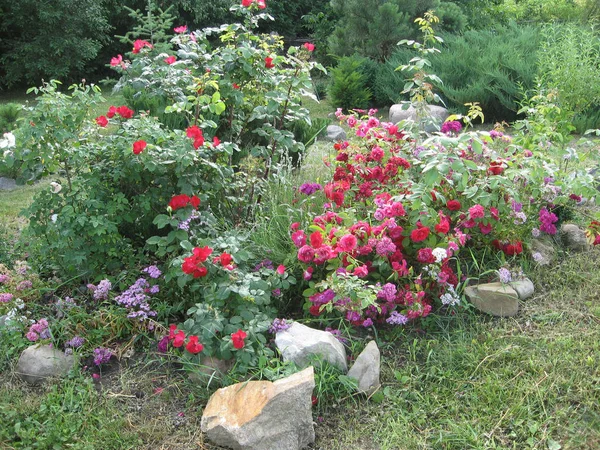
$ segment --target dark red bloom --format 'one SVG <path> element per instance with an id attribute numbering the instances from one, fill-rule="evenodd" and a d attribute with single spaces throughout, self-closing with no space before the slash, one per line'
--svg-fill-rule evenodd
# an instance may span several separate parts
<path id="1" fill-rule="evenodd" d="M 171 324 L 169 330 L 168 340 L 172 340 L 175 338 L 177 331 L 178 333 L 177 327 L 175 324 Z"/>
<path id="2" fill-rule="evenodd" d="M 242 349 L 245 345 L 244 339 L 248 336 L 245 332 L 240 329 L 236 332 L 231 334 L 231 336 L 234 348 L 238 349 Z"/>
<path id="3" fill-rule="evenodd" d="M 442 234 L 446 234 L 449 232 L 450 228 L 450 222 L 446 216 L 442 216 L 441 215 L 439 224 L 435 225 L 434 228 L 435 232 L 438 233 Z"/>
<path id="4" fill-rule="evenodd" d="M 186 129 L 186 133 L 187 137 L 191 138 L 194 140 L 193 145 L 195 149 L 197 149 L 203 145 L 204 145 L 204 141 L 203 132 L 198 126 L 194 125 Z"/>
<path id="5" fill-rule="evenodd" d="M 270 69 L 275 67 L 275 65 L 273 63 L 273 58 L 269 57 L 266 57 L 264 61 L 265 61 L 265 68 Z"/>
<path id="6" fill-rule="evenodd" d="M 110 106 L 106 115 L 109 118 L 113 118 L 114 116 L 117 112 L 117 107 L 113 106 Z"/>
<path id="7" fill-rule="evenodd" d="M 449 200 L 446 205 L 449 210 L 452 211 L 457 211 L 461 209 L 461 204 L 459 201 L 455 200 Z"/>

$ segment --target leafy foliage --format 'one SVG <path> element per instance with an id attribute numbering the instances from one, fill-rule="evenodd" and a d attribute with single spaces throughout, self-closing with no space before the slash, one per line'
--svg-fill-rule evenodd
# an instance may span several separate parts
<path id="1" fill-rule="evenodd" d="M 372 94 L 367 85 L 367 76 L 361 72 L 362 65 L 365 59 L 358 56 L 352 57 L 343 57 L 339 59 L 337 66 L 330 71 L 331 75 L 331 83 L 329 87 L 328 94 L 331 102 L 337 106 L 347 110 L 355 108 L 364 108 L 368 106 Z"/>

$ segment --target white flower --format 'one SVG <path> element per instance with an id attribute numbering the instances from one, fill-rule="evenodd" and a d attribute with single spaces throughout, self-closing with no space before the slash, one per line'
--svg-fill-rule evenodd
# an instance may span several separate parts
<path id="1" fill-rule="evenodd" d="M 51 221 L 54 223 L 56 223 L 58 216 L 58 214 L 53 214 L 51 217 Z"/>
<path id="2" fill-rule="evenodd" d="M 460 303 L 460 298 L 452 286 L 448 286 L 446 293 L 440 296 L 440 299 L 444 305 L 448 305 L 452 306 L 456 305 Z"/>
<path id="3" fill-rule="evenodd" d="M 447 253 L 446 249 L 437 247 L 439 248 L 437 248 L 433 249 L 432 253 L 436 260 L 436 264 L 441 262 L 445 259 L 447 258 Z"/>
<path id="4" fill-rule="evenodd" d="M 9 148 L 14 147 L 16 143 L 15 136 L 10 132 L 6 133 L 4 133 L 2 139 L 0 139 L 0 148 Z"/>
<path id="5" fill-rule="evenodd" d="M 60 192 L 62 188 L 62 187 L 59 183 L 55 182 L 51 182 L 50 184 L 52 193 L 56 194 Z"/>

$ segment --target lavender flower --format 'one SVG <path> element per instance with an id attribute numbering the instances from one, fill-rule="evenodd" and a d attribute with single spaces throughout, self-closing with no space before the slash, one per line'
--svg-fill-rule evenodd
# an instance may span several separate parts
<path id="1" fill-rule="evenodd" d="M 274 266 L 272 261 L 268 259 L 265 259 L 254 267 L 254 270 L 255 272 L 260 270 L 264 268 L 274 270 Z"/>
<path id="2" fill-rule="evenodd" d="M 19 291 L 27 290 L 32 288 L 33 286 L 32 282 L 29 280 L 23 280 L 16 286 L 16 290 Z"/>
<path id="3" fill-rule="evenodd" d="M 396 247 L 395 245 L 389 237 L 383 237 L 376 245 L 376 251 L 378 255 L 383 256 L 387 256 L 394 253 L 396 251 Z"/>
<path id="4" fill-rule="evenodd" d="M 8 283 L 10 281 L 11 277 L 5 274 L 0 274 L 0 284 Z"/>
<path id="5" fill-rule="evenodd" d="M 182 221 L 178 224 L 178 228 L 183 230 L 185 231 L 189 231 L 190 225 L 193 219 L 194 220 L 200 218 L 200 214 L 198 211 L 194 210 L 190 215 L 190 216 L 187 220 Z"/>
<path id="6" fill-rule="evenodd" d="M 13 294 L 9 293 L 0 293 L 0 303 L 6 303 L 10 302 L 13 298 Z"/>
<path id="7" fill-rule="evenodd" d="M 501 268 L 497 271 L 500 282 L 505 284 L 511 282 L 512 280 L 511 272 L 507 269 L 505 268 Z"/>
<path id="8" fill-rule="evenodd" d="M 94 364 L 98 366 L 102 364 L 107 363 L 113 355 L 111 351 L 107 348 L 101 347 L 94 349 Z"/>
<path id="9" fill-rule="evenodd" d="M 539 252 L 534 252 L 532 255 L 532 259 L 533 257 L 534 261 L 539 262 L 543 260 L 543 255 Z"/>
<path id="10" fill-rule="evenodd" d="M 68 348 L 77 348 L 81 347 L 84 343 L 85 339 L 79 336 L 74 336 L 74 337 L 65 343 L 65 347 Z"/>
<path id="11" fill-rule="evenodd" d="M 281 331 L 285 331 L 291 327 L 291 324 L 286 322 L 286 319 L 282 319 L 276 318 L 273 321 L 273 322 L 269 328 L 269 332 L 273 334 L 275 334 Z"/>
<path id="12" fill-rule="evenodd" d="M 104 280 L 100 281 L 97 286 L 90 284 L 87 285 L 87 288 L 93 292 L 93 298 L 96 300 L 105 300 L 108 298 L 108 294 L 112 286 L 111 282 L 105 278 Z"/>
<path id="13" fill-rule="evenodd" d="M 388 324 L 395 325 L 404 325 L 408 322 L 408 318 L 405 316 L 401 314 L 396 311 L 393 311 L 390 315 L 386 321 Z"/>
<path id="14" fill-rule="evenodd" d="M 156 311 L 152 311 L 148 303 L 149 297 L 145 292 L 150 292 L 148 281 L 144 278 L 140 278 L 125 291 L 115 298 L 115 301 L 120 305 L 130 310 L 129 314 L 126 316 L 129 318 L 139 318 L 140 321 L 144 321 L 150 317 L 156 316 Z"/>
<path id="15" fill-rule="evenodd" d="M 155 279 L 159 278 L 162 274 L 160 270 L 156 265 L 152 265 L 142 270 L 143 273 L 147 273 L 150 277 L 151 278 Z"/>
<path id="16" fill-rule="evenodd" d="M 362 326 L 366 328 L 371 327 L 373 324 L 373 322 L 371 318 L 368 318 L 363 321 Z"/>

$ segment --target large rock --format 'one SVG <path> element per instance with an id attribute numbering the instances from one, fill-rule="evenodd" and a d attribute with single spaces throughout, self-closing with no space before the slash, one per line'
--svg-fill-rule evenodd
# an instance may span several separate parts
<path id="1" fill-rule="evenodd" d="M 389 121 L 395 124 L 403 120 L 411 120 L 416 122 L 417 118 L 416 109 L 411 106 L 407 109 L 403 109 L 403 104 L 396 104 L 391 106 L 389 113 Z M 449 115 L 448 109 L 435 105 L 429 105 L 428 107 L 430 115 L 433 119 L 436 125 L 429 124 L 425 127 L 425 131 L 430 133 L 435 131 L 439 131 L 441 125 Z"/>
<path id="2" fill-rule="evenodd" d="M 569 250 L 576 252 L 580 252 L 585 251 L 589 249 L 589 244 L 584 230 L 580 229 L 577 225 L 571 224 L 562 224 L 560 231 L 560 235 L 563 245 Z"/>
<path id="3" fill-rule="evenodd" d="M 66 375 L 73 366 L 74 360 L 72 355 L 66 355 L 61 351 L 48 345 L 35 345 L 29 347 L 23 351 L 17 364 L 16 373 L 24 380 L 29 383 L 34 384 L 39 383 L 49 378 L 58 377 Z"/>
<path id="4" fill-rule="evenodd" d="M 210 399 L 204 411 L 201 421 L 201 428 L 210 440 L 216 444 L 238 450 L 294 450 L 301 449 L 314 442 L 315 436 L 311 411 L 312 405 L 312 393 L 315 386 L 313 366 L 289 377 L 272 382 L 266 381 L 252 381 L 240 383 L 217 390 Z"/>
<path id="5" fill-rule="evenodd" d="M 465 294 L 473 305 L 482 312 L 496 316 L 503 317 L 509 317 L 518 314 L 519 300 L 517 292 L 511 287 L 496 281 L 495 283 L 482 284 L 474 286 L 470 286 L 465 289 Z"/>
<path id="6" fill-rule="evenodd" d="M 530 248 L 531 254 L 534 259 L 539 265 L 543 266 L 552 264 L 556 259 L 557 253 L 551 238 L 537 238 L 531 240 L 530 244 Z"/>
<path id="7" fill-rule="evenodd" d="M 351 369 L 348 372 L 348 377 L 355 378 L 358 382 L 358 390 L 369 395 L 376 391 L 380 384 L 380 352 L 375 341 L 370 341 L 362 352 L 360 353 Z"/>
<path id="8" fill-rule="evenodd" d="M 520 300 L 524 300 L 532 296 L 534 292 L 534 286 L 532 281 L 528 278 L 524 278 L 508 283 L 517 293 Z"/>
<path id="9" fill-rule="evenodd" d="M 338 341 L 334 335 L 328 332 L 313 329 L 297 322 L 294 322 L 291 327 L 286 330 L 278 332 L 275 339 L 276 346 L 282 355 L 284 361 L 291 361 L 301 367 L 305 367 L 314 362 L 315 357 L 322 359 L 337 367 L 345 373 L 347 372 L 347 363 L 346 352 L 343 344 Z"/>
<path id="10" fill-rule="evenodd" d="M 329 125 L 326 130 L 326 139 L 330 141 L 334 141 L 345 140 L 347 137 L 345 130 L 341 127 L 337 125 Z"/>

